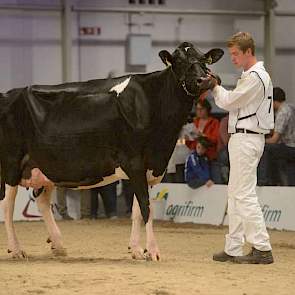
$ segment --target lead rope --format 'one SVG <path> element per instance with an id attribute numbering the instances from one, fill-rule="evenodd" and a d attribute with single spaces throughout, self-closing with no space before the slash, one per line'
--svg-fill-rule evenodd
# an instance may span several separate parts
<path id="1" fill-rule="evenodd" d="M 182 86 L 187 95 L 194 96 L 195 96 L 195 95 L 189 92 L 186 87 L 185 81 L 183 81 L 182 84 Z"/>

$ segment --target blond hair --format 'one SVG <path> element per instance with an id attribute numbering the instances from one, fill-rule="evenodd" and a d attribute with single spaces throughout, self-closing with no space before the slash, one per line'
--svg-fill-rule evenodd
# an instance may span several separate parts
<path id="1" fill-rule="evenodd" d="M 235 46 L 239 47 L 239 48 L 244 54 L 250 47 L 253 57 L 255 54 L 255 43 L 250 33 L 246 32 L 238 32 L 228 39 L 227 43 L 227 47 L 229 48 Z"/>

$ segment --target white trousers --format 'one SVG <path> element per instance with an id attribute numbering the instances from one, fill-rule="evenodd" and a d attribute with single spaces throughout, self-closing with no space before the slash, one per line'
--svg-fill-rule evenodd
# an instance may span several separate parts
<path id="1" fill-rule="evenodd" d="M 225 247 L 225 252 L 230 255 L 235 256 L 239 256 L 243 255 L 243 247 L 245 240 L 253 245 L 257 249 L 263 251 L 271 250 L 271 247 L 263 216 L 256 193 L 257 175 L 257 167 L 263 152 L 265 143 L 265 139 L 263 135 L 257 134 L 252 134 L 236 133 L 231 136 L 228 146 L 230 162 L 230 173 L 228 187 L 228 205 L 229 227 L 229 232 L 226 236 Z"/>

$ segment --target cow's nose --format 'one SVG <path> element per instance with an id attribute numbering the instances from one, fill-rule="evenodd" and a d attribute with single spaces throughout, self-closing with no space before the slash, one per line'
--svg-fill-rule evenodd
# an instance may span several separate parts
<path id="1" fill-rule="evenodd" d="M 211 77 L 206 76 L 208 77 L 202 77 L 197 79 L 197 83 L 200 84 L 206 83 L 210 78 Z"/>

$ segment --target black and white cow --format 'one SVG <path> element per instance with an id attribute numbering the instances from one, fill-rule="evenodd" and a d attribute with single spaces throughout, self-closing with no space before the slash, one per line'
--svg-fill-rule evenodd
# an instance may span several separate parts
<path id="1" fill-rule="evenodd" d="M 159 251 L 153 233 L 149 202 L 148 185 L 160 182 L 176 143 L 180 130 L 192 108 L 193 100 L 210 87 L 211 80 L 206 65 L 214 63 L 222 57 L 223 53 L 222 49 L 212 49 L 207 54 L 202 53 L 190 43 L 184 42 L 171 54 L 164 50 L 158 54 L 167 67 L 165 70 L 146 74 L 129 75 L 117 78 L 95 80 L 50 86 L 33 86 L 12 90 L 0 96 L 0 133 L 1 189 L 4 209 L 5 223 L 8 236 L 8 247 L 16 257 L 25 255 L 19 246 L 13 226 L 12 215 L 17 187 L 21 182 L 24 171 L 29 167 L 32 174 L 26 184 L 37 188 L 43 185 L 47 187 L 37 201 L 48 229 L 53 248 L 62 249 L 61 235 L 49 208 L 51 183 L 62 187 L 79 188 L 104 185 L 122 178 L 129 178 L 134 190 L 138 202 L 134 201 L 133 216 L 133 226 L 131 234 L 131 246 L 135 252 L 139 251 L 138 238 L 139 233 L 138 220 L 140 212 L 147 227 L 147 249 L 154 260 L 159 259 Z M 43 177 L 44 183 L 40 182 L 40 173 Z M 8 188 L 5 195 L 5 184 Z"/>

